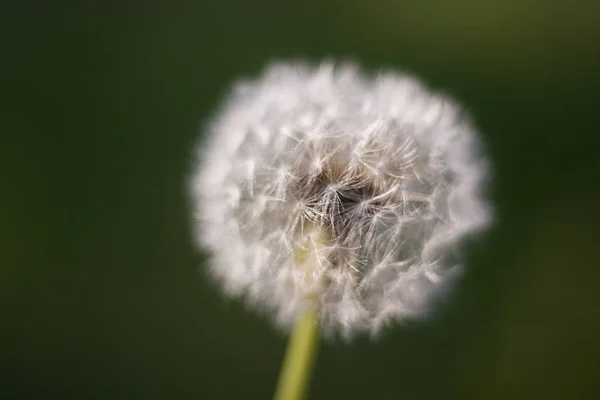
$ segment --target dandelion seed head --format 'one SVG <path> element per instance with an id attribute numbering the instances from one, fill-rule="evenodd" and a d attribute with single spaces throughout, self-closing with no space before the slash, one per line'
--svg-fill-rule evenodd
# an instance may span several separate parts
<path id="1" fill-rule="evenodd" d="M 249 303 L 268 310 L 280 326 L 288 329 L 306 306 L 306 297 L 317 298 L 322 325 L 326 333 L 338 332 L 347 337 L 364 330 L 376 334 L 388 323 L 427 312 L 431 298 L 463 266 L 458 246 L 462 240 L 490 225 L 491 212 L 481 193 L 489 169 L 474 129 L 455 101 L 430 91 L 412 76 L 388 71 L 369 77 L 354 64 L 325 63 L 315 66 L 297 63 L 270 65 L 259 78 L 236 83 L 209 127 L 200 149 L 192 180 L 197 244 L 211 252 L 210 272 L 230 295 L 244 297 Z M 314 268 L 307 270 L 298 257 L 298 249 L 312 257 Z"/>

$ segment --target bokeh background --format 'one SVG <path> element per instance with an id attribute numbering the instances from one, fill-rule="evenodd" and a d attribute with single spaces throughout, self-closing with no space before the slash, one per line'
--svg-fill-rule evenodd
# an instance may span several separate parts
<path id="1" fill-rule="evenodd" d="M 270 60 L 303 57 L 317 62 L 324 57 L 356 59 L 369 68 L 400 68 L 417 74 L 430 86 L 450 93 L 468 107 L 480 130 L 495 168 L 491 193 L 498 221 L 492 230 L 471 246 L 465 277 L 431 320 L 407 322 L 390 330 L 375 343 L 364 337 L 353 343 L 332 342 L 322 345 L 310 395 L 312 399 L 600 399 L 600 310 L 599 215 L 600 3 L 592 1 L 336 1 L 128 1 L 118 2 L 14 2 L 0 7 L 0 398 L 155 399 L 270 399 L 284 351 L 285 337 L 273 329 L 267 319 L 234 300 L 224 298 L 206 278 L 202 265 L 204 258 L 192 245 L 186 178 L 200 129 L 235 78 L 254 76 Z"/>

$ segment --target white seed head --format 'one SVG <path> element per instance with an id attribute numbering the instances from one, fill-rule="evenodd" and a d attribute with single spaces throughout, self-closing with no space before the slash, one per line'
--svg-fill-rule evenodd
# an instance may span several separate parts
<path id="1" fill-rule="evenodd" d="M 289 328 L 307 305 L 307 297 L 317 301 L 325 333 L 339 332 L 347 337 L 364 330 L 376 334 L 385 323 L 424 314 L 431 299 L 461 268 L 461 258 L 457 246 L 461 240 L 487 226 L 492 217 L 480 188 L 489 173 L 474 130 L 453 100 L 429 91 L 410 75 L 387 72 L 368 78 L 356 65 L 327 63 L 316 66 L 295 63 L 270 65 L 258 79 L 237 83 L 210 125 L 199 152 L 192 179 L 197 244 L 211 252 L 210 272 L 230 295 L 245 297 L 250 303 L 271 312 L 280 327 Z M 311 270 L 298 257 L 299 252 L 313 255 Z"/>

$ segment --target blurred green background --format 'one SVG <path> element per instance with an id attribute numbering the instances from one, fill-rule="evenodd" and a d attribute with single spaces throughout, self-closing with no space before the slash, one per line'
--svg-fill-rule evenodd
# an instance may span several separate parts
<path id="1" fill-rule="evenodd" d="M 328 56 L 354 59 L 371 68 L 388 67 L 413 71 L 432 87 L 451 93 L 468 107 L 481 131 L 495 168 L 491 195 L 498 215 L 495 227 L 472 246 L 464 279 L 430 320 L 405 323 L 387 331 L 376 343 L 364 337 L 351 344 L 326 343 L 321 350 L 310 394 L 313 399 L 600 399 L 600 302 L 599 223 L 600 3 L 591 1 L 341 1 L 228 1 L 202 2 L 57 2 L 50 4 L 23 2 L 0 6 L 0 183 L 0 397 L 4 399 L 49 398 L 106 399 L 270 399 L 285 346 L 285 337 L 273 329 L 267 319 L 234 300 L 227 299 L 206 279 L 200 255 L 192 245 L 186 178 L 202 122 L 209 118 L 232 81 L 239 76 L 253 76 L 270 60 L 301 57 L 316 61 Z"/>

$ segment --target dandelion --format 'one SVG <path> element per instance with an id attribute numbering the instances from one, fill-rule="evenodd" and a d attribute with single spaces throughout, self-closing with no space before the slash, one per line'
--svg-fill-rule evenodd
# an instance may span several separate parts
<path id="1" fill-rule="evenodd" d="M 198 244 L 211 252 L 210 271 L 228 294 L 244 297 L 248 303 L 265 310 L 279 326 L 289 331 L 308 311 L 326 334 L 339 333 L 348 338 L 361 331 L 376 334 L 388 323 L 425 313 L 432 298 L 451 282 L 461 268 L 460 241 L 488 226 L 492 216 L 481 192 L 488 169 L 472 124 L 453 100 L 430 91 L 412 76 L 386 71 L 369 77 L 352 63 L 326 63 L 316 66 L 298 63 L 272 65 L 257 79 L 237 83 L 210 125 L 199 155 L 192 182 Z"/>

